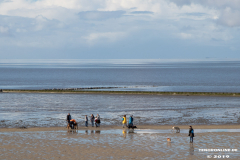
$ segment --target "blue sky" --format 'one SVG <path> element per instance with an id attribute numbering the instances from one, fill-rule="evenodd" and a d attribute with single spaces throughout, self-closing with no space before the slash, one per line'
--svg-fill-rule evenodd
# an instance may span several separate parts
<path id="1" fill-rule="evenodd" d="M 92 0 L 90 1 L 82 0 L 0 0 L 0 59 L 193 59 L 216 58 L 240 58 L 240 0 L 134 0 Z"/>

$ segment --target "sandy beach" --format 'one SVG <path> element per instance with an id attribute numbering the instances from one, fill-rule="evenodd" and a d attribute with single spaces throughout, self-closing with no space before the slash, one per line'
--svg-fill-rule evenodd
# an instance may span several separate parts
<path id="1" fill-rule="evenodd" d="M 101 126 L 100 128 L 90 127 L 80 127 L 79 130 L 68 130 L 64 127 L 34 128 L 21 129 L 21 128 L 0 128 L 1 142 L 1 147 L 0 151 L 1 159 L 90 159 L 88 158 L 95 159 L 210 159 L 206 156 L 212 156 L 216 155 L 221 156 L 221 160 L 225 156 L 229 156 L 228 159 L 239 159 L 240 155 L 238 150 L 240 137 L 239 135 L 240 129 L 240 125 L 199 125 L 193 126 L 195 133 L 194 143 L 189 143 L 188 130 L 188 126 L 179 126 L 181 129 L 181 133 L 171 133 L 171 126 L 167 125 L 162 126 L 156 125 L 141 125 L 133 132 L 127 129 L 123 129 L 121 126 Z M 237 149 L 237 151 L 223 152 L 213 152 L 199 151 L 202 149 Z M 171 138 L 172 142 L 167 142 L 167 138 Z"/>

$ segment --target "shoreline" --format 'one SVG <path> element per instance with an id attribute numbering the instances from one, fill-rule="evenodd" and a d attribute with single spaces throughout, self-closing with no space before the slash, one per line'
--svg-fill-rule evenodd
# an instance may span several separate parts
<path id="1" fill-rule="evenodd" d="M 32 127 L 28 128 L 0 128 L 0 132 L 30 132 L 47 131 L 54 131 L 69 130 L 65 127 Z M 192 125 L 194 129 L 240 129 L 240 125 L 232 124 L 234 125 Z M 78 130 L 104 130 L 119 129 L 123 129 L 121 125 L 117 126 L 109 125 L 109 126 L 93 127 L 86 127 L 80 126 L 79 125 Z M 171 130 L 171 129 L 173 125 L 137 125 L 137 128 L 135 129 L 150 129 L 167 130 Z M 189 129 L 189 125 L 176 125 L 181 129 Z M 70 131 L 72 130 L 70 129 L 69 129 Z"/>
<path id="2" fill-rule="evenodd" d="M 62 94 L 115 94 L 134 95 L 154 95 L 165 96 L 163 95 L 172 96 L 217 96 L 236 97 L 240 97 L 240 93 L 221 92 L 167 92 L 141 91 L 100 91 L 82 90 L 70 90 L 72 91 L 66 90 L 27 90 L 21 89 L 23 90 L 13 89 L 2 89 L 0 93 L 39 93 Z"/>

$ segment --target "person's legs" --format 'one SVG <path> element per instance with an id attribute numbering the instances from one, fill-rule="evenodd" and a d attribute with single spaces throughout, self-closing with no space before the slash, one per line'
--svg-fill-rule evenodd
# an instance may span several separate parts
<path id="1" fill-rule="evenodd" d="M 190 143 L 194 142 L 193 141 L 193 137 L 191 135 L 190 137 Z"/>
<path id="2" fill-rule="evenodd" d="M 129 127 L 133 127 L 133 123 L 129 123 Z"/>
<path id="3" fill-rule="evenodd" d="M 71 129 L 74 129 L 74 124 L 71 120 L 70 122 L 70 125 Z"/>
<path id="4" fill-rule="evenodd" d="M 94 126 L 94 121 L 91 121 L 92 125 L 93 128 Z"/>
<path id="5" fill-rule="evenodd" d="M 88 127 L 88 121 L 86 121 L 86 127 Z"/>
<path id="6" fill-rule="evenodd" d="M 68 126 L 71 127 L 70 121 L 66 121 L 68 122 Z"/>

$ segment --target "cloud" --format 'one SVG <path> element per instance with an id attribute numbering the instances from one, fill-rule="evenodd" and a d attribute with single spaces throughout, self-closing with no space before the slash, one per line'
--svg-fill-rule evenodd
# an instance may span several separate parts
<path id="1" fill-rule="evenodd" d="M 83 12 L 79 12 L 78 14 L 81 19 L 92 20 L 102 20 L 114 18 L 119 18 L 123 16 L 126 12 L 124 11 L 85 11 Z"/>
<path id="2" fill-rule="evenodd" d="M 240 14 L 240 1 L 238 0 L 196 0 L 170 0 L 170 2 L 172 2 L 181 7 L 187 6 L 191 6 L 194 4 L 200 5 L 204 7 L 208 8 L 212 10 L 215 10 L 215 15 L 211 18 L 218 20 L 217 23 L 220 24 L 231 27 L 239 27 L 240 25 L 240 19 L 238 18 Z M 189 15 L 193 14 L 194 13 L 189 13 Z M 203 14 L 202 16 L 204 16 Z"/>
<path id="3" fill-rule="evenodd" d="M 6 27 L 0 26 L 0 33 L 5 34 L 3 33 L 8 33 L 9 29 L 10 28 Z"/>
<path id="4" fill-rule="evenodd" d="M 3 1 L 0 1 L 0 46 L 1 48 L 0 55 L 6 54 L 3 48 L 10 53 L 9 49 L 14 55 L 14 48 L 22 49 L 22 55 L 28 48 L 33 53 L 43 51 L 55 51 L 62 54 L 66 53 L 80 55 L 83 53 L 88 53 L 94 55 L 97 51 L 102 53 L 96 56 L 108 57 L 114 49 L 119 56 L 124 56 L 120 53 L 124 52 L 127 56 L 135 53 L 135 57 L 148 57 L 144 55 L 149 53 L 149 56 L 159 56 L 157 52 L 159 50 L 170 55 L 175 55 L 174 51 L 175 45 L 179 44 L 178 52 L 186 52 L 181 46 L 184 45 L 190 48 L 197 45 L 206 48 L 209 46 L 215 48 L 211 50 L 218 50 L 218 47 L 224 46 L 228 49 L 232 47 L 238 48 L 237 43 L 240 32 L 239 28 L 240 24 L 239 15 L 240 17 L 240 0 L 234 0 L 229 1 L 223 0 L 110 0 L 93 0 L 89 1 L 83 0 L 41 0 L 37 1 L 33 0 L 21 0 Z"/>
<path id="5" fill-rule="evenodd" d="M 179 34 L 182 39 L 190 39 L 194 37 L 190 34 L 186 33 L 181 33 Z"/>
<path id="6" fill-rule="evenodd" d="M 234 10 L 228 7 L 222 11 L 219 19 L 218 20 L 218 21 L 220 24 L 232 27 L 236 27 L 240 26 L 240 11 L 238 10 Z"/>
<path id="7" fill-rule="evenodd" d="M 87 40 L 89 44 L 97 43 L 95 42 L 98 41 L 106 43 L 106 41 L 113 42 L 114 42 L 124 37 L 125 35 L 126 37 L 126 33 L 122 32 L 106 32 L 102 33 L 91 33 L 90 35 L 83 37 L 83 38 Z"/>
<path id="8" fill-rule="evenodd" d="M 129 13 L 133 14 L 154 14 L 154 12 L 148 11 L 134 11 Z"/>

